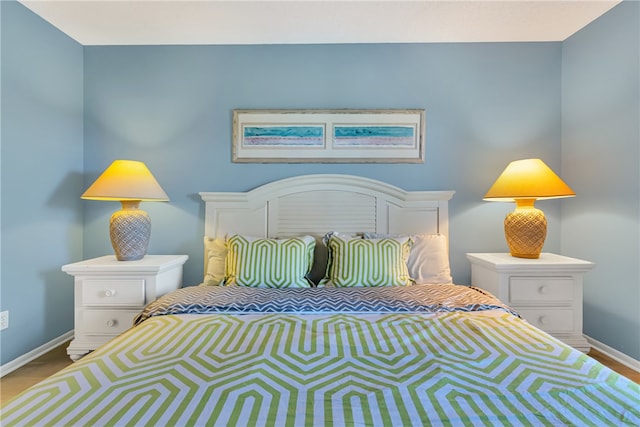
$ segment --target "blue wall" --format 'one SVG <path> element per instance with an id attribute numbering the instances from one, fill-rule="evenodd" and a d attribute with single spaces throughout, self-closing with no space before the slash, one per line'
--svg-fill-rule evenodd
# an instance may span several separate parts
<path id="1" fill-rule="evenodd" d="M 562 170 L 565 178 L 571 181 L 578 196 L 573 203 L 566 203 L 562 208 L 562 250 L 593 261 L 598 265 L 585 277 L 584 316 L 584 329 L 586 334 L 640 361 L 640 67 L 639 63 L 640 41 L 640 3 L 626 1 L 563 43 L 563 112 Z"/>
<path id="2" fill-rule="evenodd" d="M 453 276 L 458 283 L 469 283 L 470 269 L 464 255 L 468 251 L 506 251 L 502 223 L 505 213 L 514 208 L 511 204 L 482 202 L 482 196 L 509 161 L 528 156 L 542 157 L 552 168 L 560 168 L 561 43 L 499 44 L 471 44 L 226 46 L 85 47 L 85 148 L 86 186 L 116 157 L 144 160 L 171 198 L 170 204 L 143 203 L 153 220 L 150 253 L 185 253 L 191 256 L 185 271 L 185 284 L 198 284 L 202 279 L 203 206 L 196 192 L 226 190 L 245 191 L 273 180 L 306 173 L 340 173 L 355 174 L 385 181 L 408 190 L 457 190 L 451 205 L 451 247 Z M 300 164 L 236 164 L 231 162 L 231 110 L 238 108 L 423 108 L 427 111 L 425 164 Z M 87 201 L 85 207 L 84 257 L 92 257 L 112 252 L 107 233 L 108 217 L 119 204 Z M 559 251 L 559 201 L 540 202 L 551 221 L 546 251 Z"/>
<path id="3" fill-rule="evenodd" d="M 354 45 L 81 47 L 16 2 L 2 2 L 2 208 L 1 309 L 11 311 L 11 327 L 1 333 L 3 364 L 73 328 L 73 280 L 60 271 L 60 265 L 112 252 L 107 230 L 109 217 L 119 204 L 79 200 L 80 193 L 117 157 L 144 160 L 171 198 L 171 203 L 143 203 L 153 220 L 150 253 L 182 253 L 190 255 L 185 271 L 185 284 L 198 284 L 202 278 L 203 207 L 198 191 L 244 191 L 274 180 L 306 173 L 348 173 L 383 180 L 408 190 L 457 190 L 450 205 L 452 270 L 456 283 L 469 283 L 470 273 L 465 252 L 506 252 L 502 228 L 503 216 L 514 208 L 511 204 L 482 202 L 483 194 L 510 160 L 540 156 L 578 192 L 577 198 L 537 202 L 550 221 L 545 251 L 593 260 L 599 264 L 587 277 L 585 316 L 586 333 L 638 359 L 638 342 L 629 337 L 637 329 L 640 310 L 638 299 L 638 157 L 637 99 L 637 86 L 625 72 L 638 73 L 638 4 L 623 3 L 564 43 L 396 44 Z M 423 164 L 299 164 L 235 164 L 231 162 L 231 115 L 234 108 L 424 108 L 427 113 L 427 161 Z M 628 298 L 623 310 L 608 308 L 615 297 Z M 604 168 L 596 178 L 587 167 L 596 161 Z M 609 248 L 629 250 L 624 256 Z M 620 224 L 629 217 L 630 228 Z"/>
<path id="4" fill-rule="evenodd" d="M 2 112 L 1 121 L 1 209 L 1 264 L 0 309 L 9 311 L 9 328 L 1 332 L 1 362 L 5 363 L 73 329 L 73 280 L 60 270 L 61 265 L 82 257 L 82 206 L 78 196 L 82 190 L 83 116 L 83 48 L 18 3 L 1 1 L 1 58 L 2 62 L 1 93 Z"/>

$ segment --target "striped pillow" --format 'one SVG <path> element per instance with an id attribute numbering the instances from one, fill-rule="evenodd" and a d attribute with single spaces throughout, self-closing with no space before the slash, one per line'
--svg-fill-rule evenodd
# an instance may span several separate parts
<path id="1" fill-rule="evenodd" d="M 389 286 L 406 286 L 412 284 L 407 267 L 407 261 L 412 243 L 409 237 L 375 239 L 345 238 L 335 234 L 329 234 L 326 242 L 329 252 L 329 257 L 326 277 L 320 282 L 319 286 L 353 287 L 360 286 L 366 287 Z"/>
<path id="2" fill-rule="evenodd" d="M 413 242 L 410 252 L 407 265 L 410 276 L 416 284 L 453 284 L 450 268 L 448 246 L 447 240 L 445 236 L 440 234 L 416 234 L 408 236 Z M 377 238 L 399 237 L 397 235 L 387 235 L 367 232 L 363 234 L 364 239 Z"/>
<path id="3" fill-rule="evenodd" d="M 315 243 L 315 239 L 311 236 L 304 236 L 286 239 L 277 239 L 259 238 L 236 235 L 227 238 L 227 254 L 225 264 L 225 285 L 237 285 L 251 287 L 284 288 L 303 287 L 310 287 L 311 283 L 306 277 L 312 266 Z"/>

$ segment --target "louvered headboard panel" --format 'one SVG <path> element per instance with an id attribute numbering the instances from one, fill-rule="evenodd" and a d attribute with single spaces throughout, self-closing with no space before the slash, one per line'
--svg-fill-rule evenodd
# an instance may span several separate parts
<path id="1" fill-rule="evenodd" d="M 292 236 L 306 234 L 321 236 L 332 230 L 337 230 L 348 233 L 357 232 L 375 232 L 377 220 L 376 203 L 376 197 L 368 194 L 361 194 L 340 190 L 311 190 L 285 195 L 269 202 L 268 209 L 268 237 Z"/>
<path id="2" fill-rule="evenodd" d="M 260 237 L 285 237 L 294 235 L 309 234 L 320 237 L 330 231 L 338 231 L 347 233 L 362 232 L 373 232 L 399 234 L 424 233 L 439 233 L 448 236 L 448 201 L 454 195 L 454 191 L 407 191 L 383 182 L 357 176 L 328 174 L 324 175 L 305 175 L 276 181 L 246 192 L 200 192 L 205 205 L 205 236 L 212 238 L 223 237 L 229 233 L 236 233 Z"/>

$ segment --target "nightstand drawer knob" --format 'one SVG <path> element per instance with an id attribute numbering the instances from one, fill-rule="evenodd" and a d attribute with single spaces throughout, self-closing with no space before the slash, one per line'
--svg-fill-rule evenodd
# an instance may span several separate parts
<path id="1" fill-rule="evenodd" d="M 117 320 L 113 319 L 107 321 L 107 326 L 111 328 L 116 327 L 118 323 Z"/>
<path id="2" fill-rule="evenodd" d="M 540 325 L 545 325 L 547 322 L 547 317 L 545 316 L 540 316 L 538 320 Z"/>
<path id="3" fill-rule="evenodd" d="M 116 290 L 109 289 L 105 291 L 105 296 L 108 297 L 112 297 L 116 295 L 117 294 Z"/>
<path id="4" fill-rule="evenodd" d="M 549 292 L 549 287 L 545 285 L 543 285 L 539 287 L 539 293 L 542 294 L 548 294 Z"/>

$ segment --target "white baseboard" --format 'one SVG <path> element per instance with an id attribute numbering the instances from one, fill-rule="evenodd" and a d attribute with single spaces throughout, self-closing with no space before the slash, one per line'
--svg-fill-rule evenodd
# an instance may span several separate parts
<path id="1" fill-rule="evenodd" d="M 594 348 L 600 352 L 622 364 L 635 371 L 640 373 L 640 361 L 633 358 L 588 336 L 584 336 L 587 340 L 592 346 Z"/>
<path id="2" fill-rule="evenodd" d="M 25 365 L 35 359 L 43 355 L 64 343 L 70 340 L 74 337 L 74 331 L 72 330 L 54 339 L 19 357 L 5 364 L 0 366 L 0 377 L 2 377 Z"/>

